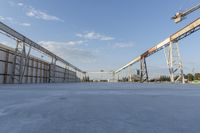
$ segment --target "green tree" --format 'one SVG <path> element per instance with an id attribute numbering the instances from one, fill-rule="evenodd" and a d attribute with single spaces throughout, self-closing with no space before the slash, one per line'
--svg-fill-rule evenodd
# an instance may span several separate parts
<path id="1" fill-rule="evenodd" d="M 169 76 L 161 75 L 159 80 L 162 81 L 170 81 L 170 77 Z"/>
<path id="2" fill-rule="evenodd" d="M 200 80 L 200 73 L 195 73 L 194 78 L 196 80 Z"/>
<path id="3" fill-rule="evenodd" d="M 190 73 L 189 74 L 188 73 L 186 77 L 188 81 L 193 81 L 194 79 L 194 75 Z"/>

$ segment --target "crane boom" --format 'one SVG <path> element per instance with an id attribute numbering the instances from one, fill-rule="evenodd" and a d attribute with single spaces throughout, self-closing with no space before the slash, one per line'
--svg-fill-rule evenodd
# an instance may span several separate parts
<path id="1" fill-rule="evenodd" d="M 196 5 L 191 8 L 188 9 L 182 12 L 175 13 L 177 14 L 171 18 L 173 19 L 175 23 L 177 23 L 181 22 L 184 18 L 184 17 L 197 10 L 200 8 L 200 3 Z"/>

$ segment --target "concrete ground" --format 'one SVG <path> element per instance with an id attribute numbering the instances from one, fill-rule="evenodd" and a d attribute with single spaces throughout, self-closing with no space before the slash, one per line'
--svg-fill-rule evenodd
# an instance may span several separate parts
<path id="1" fill-rule="evenodd" d="M 121 83 L 77 83 L 75 84 L 37 84 L 33 85 L 29 84 L 25 85 L 0 85 L 0 133 L 200 133 L 200 85 L 195 85 L 145 84 Z"/>

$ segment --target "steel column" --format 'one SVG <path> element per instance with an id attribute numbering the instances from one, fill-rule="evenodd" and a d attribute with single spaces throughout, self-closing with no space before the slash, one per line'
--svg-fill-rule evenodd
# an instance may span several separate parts
<path id="1" fill-rule="evenodd" d="M 132 82 L 132 78 L 131 80 L 132 75 L 130 74 L 132 74 L 131 70 L 131 66 L 129 66 L 128 69 L 128 82 Z"/>
<path id="2" fill-rule="evenodd" d="M 8 69 L 9 55 L 9 51 L 7 50 L 5 59 L 4 72 L 4 76 L 3 83 L 7 83 Z"/>
<path id="3" fill-rule="evenodd" d="M 25 71 L 29 62 L 29 57 L 31 49 L 31 47 L 29 47 L 29 50 L 27 54 L 26 51 L 26 47 L 24 42 L 20 41 L 17 40 L 17 44 L 15 49 L 14 56 L 12 71 L 11 78 L 11 83 L 14 83 L 15 81 L 15 79 L 18 83 L 22 83 Z"/>
<path id="4" fill-rule="evenodd" d="M 148 74 L 146 62 L 146 58 L 143 57 L 140 61 L 140 82 L 143 83 L 144 82 L 148 82 Z"/>
<path id="5" fill-rule="evenodd" d="M 174 83 L 178 82 L 185 83 L 184 75 L 183 71 L 183 67 L 181 58 L 179 49 L 178 42 L 170 42 L 169 46 L 165 48 L 165 55 L 167 64 L 169 69 L 170 77 L 171 82 Z"/>
<path id="6" fill-rule="evenodd" d="M 55 83 L 55 80 L 56 76 L 55 78 L 56 74 L 56 63 L 57 59 L 56 58 L 52 58 L 52 62 L 50 66 L 51 66 L 50 71 L 50 81 L 51 83 Z"/>

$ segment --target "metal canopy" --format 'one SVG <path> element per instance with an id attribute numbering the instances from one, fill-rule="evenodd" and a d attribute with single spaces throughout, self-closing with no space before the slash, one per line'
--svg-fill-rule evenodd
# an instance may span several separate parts
<path id="1" fill-rule="evenodd" d="M 77 71 L 82 72 L 80 73 L 85 73 L 85 72 L 74 66 L 68 62 L 56 55 L 43 47 L 31 40 L 18 32 L 8 26 L 1 22 L 0 23 L 0 30 L 10 35 L 15 38 L 16 38 L 21 41 L 25 43 L 31 47 L 32 47 L 48 55 L 53 58 L 55 58 L 55 59 L 76 70 Z"/>

